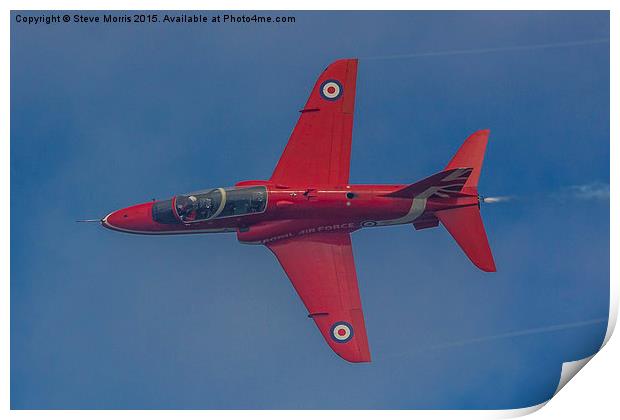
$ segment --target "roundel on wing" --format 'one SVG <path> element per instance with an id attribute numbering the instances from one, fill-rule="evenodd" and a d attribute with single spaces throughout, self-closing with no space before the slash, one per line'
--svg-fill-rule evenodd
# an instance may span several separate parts
<path id="1" fill-rule="evenodd" d="M 345 343 L 349 341 L 353 338 L 353 327 L 349 323 L 342 321 L 334 323 L 330 329 L 330 334 L 332 339 L 337 342 L 341 343 Z"/>
<path id="2" fill-rule="evenodd" d="M 320 94 L 322 98 L 330 101 L 334 101 L 338 99 L 342 95 L 343 91 L 342 85 L 339 81 L 332 79 L 328 79 L 321 84 L 320 89 Z"/>

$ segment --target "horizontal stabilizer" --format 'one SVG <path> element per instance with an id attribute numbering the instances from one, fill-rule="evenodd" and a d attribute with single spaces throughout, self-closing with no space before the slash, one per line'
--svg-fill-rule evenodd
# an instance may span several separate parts
<path id="1" fill-rule="evenodd" d="M 461 207 L 438 211 L 434 213 L 472 262 L 480 269 L 487 272 L 496 272 L 496 267 L 483 224 L 478 206 L 472 205 L 473 206 Z"/>

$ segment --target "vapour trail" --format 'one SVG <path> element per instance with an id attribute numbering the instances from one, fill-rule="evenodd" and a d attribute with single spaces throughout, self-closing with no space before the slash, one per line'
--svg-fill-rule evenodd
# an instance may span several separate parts
<path id="1" fill-rule="evenodd" d="M 610 196 L 610 188 L 609 184 L 597 183 L 589 183 L 591 184 L 573 185 L 566 188 L 556 194 L 556 198 L 574 198 L 584 200 L 609 200 Z"/>
<path id="2" fill-rule="evenodd" d="M 533 328 L 493 335 L 478 337 L 450 342 L 424 347 L 390 355 L 389 356 L 380 358 L 380 360 L 384 360 L 408 355 L 418 353 L 444 349 L 491 341 L 511 338 L 544 333 L 561 331 L 569 329 L 605 323 L 609 320 L 606 318 L 598 318 L 579 322 L 553 325 L 545 327 Z"/>
<path id="3" fill-rule="evenodd" d="M 437 345 L 429 347 L 428 349 L 440 349 L 467 345 L 476 343 L 502 339 L 542 333 L 559 331 L 586 326 L 598 324 L 609 321 L 607 318 L 598 318 L 585 321 L 572 323 L 561 324 L 544 327 L 535 328 L 511 332 L 500 334 L 481 337 L 451 342 Z"/>
<path id="4" fill-rule="evenodd" d="M 545 200 L 549 201 L 562 202 L 569 200 L 598 201 L 609 200 L 610 196 L 610 188 L 609 184 L 596 182 L 594 183 L 568 186 L 554 192 L 542 193 L 533 193 L 528 195 L 492 196 L 488 197 L 484 196 L 482 199 L 483 203 L 490 204 L 528 199 Z"/>
<path id="5" fill-rule="evenodd" d="M 544 49 L 557 48 L 562 48 L 609 43 L 609 38 L 603 38 L 599 39 L 592 39 L 576 41 L 552 43 L 513 46 L 456 50 L 434 51 L 416 53 L 363 57 L 359 58 L 362 60 L 379 60 L 402 59 L 424 57 L 459 55 L 495 53 L 500 52 L 523 51 Z"/>

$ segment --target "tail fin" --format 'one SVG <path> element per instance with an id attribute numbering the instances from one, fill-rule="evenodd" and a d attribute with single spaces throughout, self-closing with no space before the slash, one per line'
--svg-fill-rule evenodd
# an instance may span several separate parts
<path id="1" fill-rule="evenodd" d="M 462 145 L 444 170 L 467 167 L 473 169 L 462 190 L 465 193 L 477 194 L 477 187 L 483 162 L 485 150 L 487 145 L 490 130 L 487 129 L 476 132 L 469 136 Z"/>
<path id="2" fill-rule="evenodd" d="M 407 198 L 429 193 L 425 198 L 429 198 L 433 195 L 440 198 L 477 195 L 477 187 L 486 148 L 488 141 L 489 129 L 475 132 L 467 138 L 444 170 L 423 180 L 387 194 L 387 196 Z"/>
<path id="3" fill-rule="evenodd" d="M 435 212 L 435 216 L 439 219 L 472 262 L 483 271 L 496 272 L 496 267 L 481 217 L 479 207 L 475 205 L 464 206 Z M 477 188 L 489 135 L 489 130 L 480 130 L 468 137 L 444 170 L 466 167 L 472 168 L 471 173 L 464 184 L 461 193 L 475 195 L 479 194 Z"/>
<path id="4" fill-rule="evenodd" d="M 479 208 L 475 205 L 464 207 L 459 207 L 435 212 L 435 215 L 446 228 L 468 257 L 477 267 L 486 272 L 495 272 L 496 268 L 495 264 L 482 221 L 479 210 Z"/>
<path id="5" fill-rule="evenodd" d="M 413 184 L 408 185 L 402 188 L 385 195 L 392 197 L 410 198 L 418 196 L 423 196 L 423 198 L 445 198 L 449 197 L 462 196 L 461 191 L 466 183 L 472 172 L 472 168 L 454 168 L 442 171 Z"/>

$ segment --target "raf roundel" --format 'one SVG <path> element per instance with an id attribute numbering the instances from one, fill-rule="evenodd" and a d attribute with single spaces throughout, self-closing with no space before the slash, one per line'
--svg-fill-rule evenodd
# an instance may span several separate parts
<path id="1" fill-rule="evenodd" d="M 330 79 L 323 82 L 320 87 L 320 93 L 323 98 L 330 101 L 334 101 L 338 99 L 343 93 L 343 89 L 341 83 L 336 80 Z"/>
<path id="2" fill-rule="evenodd" d="M 330 332 L 331 338 L 335 341 L 341 343 L 345 343 L 349 341 L 353 338 L 353 327 L 348 323 L 343 321 L 339 321 L 332 325 Z"/>

